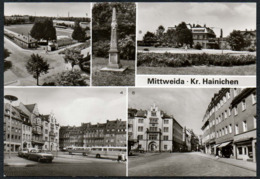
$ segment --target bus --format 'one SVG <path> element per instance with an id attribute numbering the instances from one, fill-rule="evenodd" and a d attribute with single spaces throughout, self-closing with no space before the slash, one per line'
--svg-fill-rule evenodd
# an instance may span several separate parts
<path id="1" fill-rule="evenodd" d="M 98 158 L 111 158 L 123 160 L 126 160 L 127 148 L 125 147 L 69 147 L 67 148 L 70 155 L 78 153 L 80 153 L 84 156 L 92 156 Z"/>
<path id="2" fill-rule="evenodd" d="M 69 153 L 69 155 L 76 154 L 76 153 L 80 153 L 84 156 L 88 155 L 91 149 L 90 147 L 68 147 L 67 149 Z"/>
<path id="3" fill-rule="evenodd" d="M 113 158 L 122 160 L 126 160 L 127 148 L 125 147 L 91 147 L 91 149 L 88 155 L 91 156 L 93 156 L 97 158 Z"/>

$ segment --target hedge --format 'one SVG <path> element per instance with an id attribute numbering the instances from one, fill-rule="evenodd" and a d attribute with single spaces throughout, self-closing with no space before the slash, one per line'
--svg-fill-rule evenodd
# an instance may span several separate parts
<path id="1" fill-rule="evenodd" d="M 237 66 L 255 64 L 256 62 L 256 56 L 252 55 L 242 55 L 220 54 L 208 54 L 204 53 L 200 54 L 175 54 L 169 53 L 165 52 L 167 53 L 138 53 L 137 58 L 138 59 L 137 66 L 158 67 L 178 67 L 199 66 L 205 65 L 208 66 Z"/>

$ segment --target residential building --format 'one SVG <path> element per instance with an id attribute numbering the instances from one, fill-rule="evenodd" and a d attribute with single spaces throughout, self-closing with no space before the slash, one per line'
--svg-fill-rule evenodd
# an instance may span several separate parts
<path id="1" fill-rule="evenodd" d="M 256 128 L 256 89 L 254 88 L 241 89 L 233 88 L 222 88 L 219 92 L 215 94 L 210 103 L 211 108 L 208 108 L 204 117 L 202 126 L 203 134 L 202 142 L 205 147 L 205 153 L 213 154 L 225 157 L 230 157 L 238 159 L 250 160 L 255 161 L 256 155 L 255 156 Z M 210 138 L 214 140 L 214 144 L 209 145 Z M 210 118 L 214 114 L 215 118 L 215 122 L 209 122 L 214 120 Z M 210 130 L 210 126 L 214 126 L 215 132 L 214 130 Z M 215 133 L 215 137 L 213 137 L 213 133 Z M 209 111 L 213 111 L 210 114 Z"/>
<path id="2" fill-rule="evenodd" d="M 7 151 L 16 152 L 21 148 L 22 142 L 22 129 L 23 121 L 21 118 L 19 111 L 8 103 L 5 103 L 4 106 L 4 151 Z M 11 118 L 10 120 L 10 116 L 11 114 Z"/>
<path id="3" fill-rule="evenodd" d="M 95 124 L 87 123 L 82 123 L 81 126 L 76 127 L 76 126 L 71 127 L 69 126 L 61 126 L 60 129 L 60 148 L 65 148 L 69 146 L 93 147 L 94 146 L 113 146 L 117 147 L 122 146 L 126 146 L 126 121 L 122 121 L 121 119 L 118 119 L 113 121 L 107 120 L 107 122 L 105 123 L 99 123 Z"/>

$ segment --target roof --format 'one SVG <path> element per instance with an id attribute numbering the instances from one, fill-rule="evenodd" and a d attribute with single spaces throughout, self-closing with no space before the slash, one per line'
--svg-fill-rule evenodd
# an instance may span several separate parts
<path id="1" fill-rule="evenodd" d="M 242 90 L 240 94 L 239 94 L 233 99 L 231 103 L 232 107 L 233 107 L 239 103 L 245 98 L 251 94 L 255 91 L 256 91 L 256 88 L 247 88 L 243 90 Z"/>
<path id="2" fill-rule="evenodd" d="M 36 104 L 29 104 L 28 105 L 24 105 L 32 114 L 35 107 Z"/>
<path id="3" fill-rule="evenodd" d="M 147 113 L 147 111 L 145 110 L 138 110 L 136 114 L 136 117 L 145 117 Z"/>

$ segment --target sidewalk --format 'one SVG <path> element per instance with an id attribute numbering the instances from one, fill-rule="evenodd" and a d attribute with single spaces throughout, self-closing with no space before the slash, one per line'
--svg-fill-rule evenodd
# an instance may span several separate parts
<path id="1" fill-rule="evenodd" d="M 16 155 L 12 154 L 10 159 L 8 156 L 5 156 L 4 161 L 4 166 L 32 166 L 37 164 L 38 163 L 30 160 L 29 160 L 19 157 Z"/>
<path id="2" fill-rule="evenodd" d="M 194 152 L 192 153 L 203 157 L 204 157 L 212 159 L 217 161 L 220 162 L 228 164 L 242 168 L 247 169 L 253 171 L 257 172 L 256 171 L 256 163 L 252 162 L 244 161 L 245 160 L 240 160 L 229 158 L 216 158 L 215 156 L 211 155 L 198 152 Z"/>

